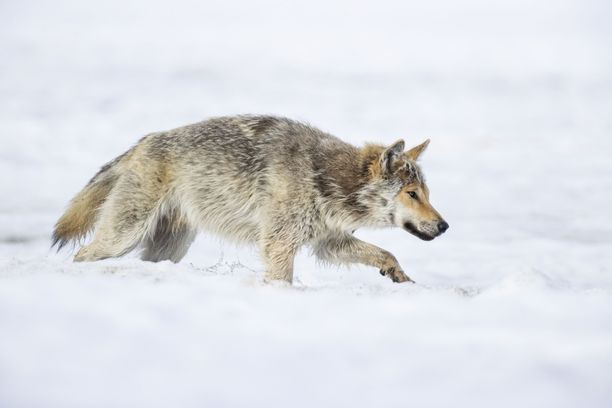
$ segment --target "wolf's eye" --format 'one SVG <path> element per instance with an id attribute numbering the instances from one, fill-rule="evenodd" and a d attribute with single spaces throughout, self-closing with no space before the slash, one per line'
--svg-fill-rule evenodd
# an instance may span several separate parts
<path id="1" fill-rule="evenodd" d="M 414 191 L 408 191 L 407 193 L 411 198 L 416 199 L 418 198 L 417 193 Z"/>

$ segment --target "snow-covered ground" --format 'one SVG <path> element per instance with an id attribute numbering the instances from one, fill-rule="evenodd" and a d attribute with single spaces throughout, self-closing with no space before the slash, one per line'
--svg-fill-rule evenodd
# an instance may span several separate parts
<path id="1" fill-rule="evenodd" d="M 374 2 L 198 1 L 176 0 L 165 5 L 149 1 L 11 0 L 0 2 L 0 407 L 217 407 L 234 406 L 435 407 L 610 407 L 612 402 L 612 38 L 609 1 L 380 1 Z M 237 247 L 202 234 L 181 264 L 140 262 L 135 256 L 89 264 L 73 264 L 68 250 L 57 254 L 49 249 L 51 227 L 69 200 L 102 164 L 125 150 L 147 132 L 175 127 L 218 114 L 273 113 L 305 120 L 354 143 L 391 142 L 403 136 L 409 145 L 433 139 L 423 161 L 434 203 L 451 225 L 449 232 L 434 242 L 422 242 L 400 230 L 358 231 L 358 235 L 393 252 L 417 285 L 395 285 L 368 267 L 341 269 L 319 265 L 304 251 L 296 261 L 297 282 L 293 288 L 261 284 L 262 266 L 254 248 Z"/>

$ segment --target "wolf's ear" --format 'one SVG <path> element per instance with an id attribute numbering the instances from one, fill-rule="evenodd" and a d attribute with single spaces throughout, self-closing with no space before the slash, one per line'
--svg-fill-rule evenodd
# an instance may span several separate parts
<path id="1" fill-rule="evenodd" d="M 401 156 L 404 150 L 405 144 L 404 140 L 400 139 L 394 143 L 389 147 L 383 151 L 380 158 L 380 162 L 381 168 L 384 172 L 388 173 L 392 173 L 396 162 Z"/>
<path id="2" fill-rule="evenodd" d="M 407 157 L 411 160 L 416 161 L 425 149 L 426 149 L 430 142 L 430 139 L 428 139 L 419 145 L 414 147 L 406 152 Z"/>

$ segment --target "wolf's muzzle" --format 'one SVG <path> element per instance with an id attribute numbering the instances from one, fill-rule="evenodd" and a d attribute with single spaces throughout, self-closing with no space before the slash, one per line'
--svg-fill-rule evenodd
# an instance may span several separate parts
<path id="1" fill-rule="evenodd" d="M 436 235 L 430 235 L 420 231 L 410 222 L 405 222 L 404 225 L 404 229 L 406 230 L 415 236 L 421 239 L 426 241 L 430 241 L 434 239 Z"/>

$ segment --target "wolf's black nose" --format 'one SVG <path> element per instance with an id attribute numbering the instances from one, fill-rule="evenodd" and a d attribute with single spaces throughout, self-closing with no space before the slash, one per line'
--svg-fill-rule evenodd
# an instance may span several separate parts
<path id="1" fill-rule="evenodd" d="M 440 233 L 444 233 L 449 227 L 449 224 L 445 221 L 440 221 L 437 225 L 438 229 Z"/>

